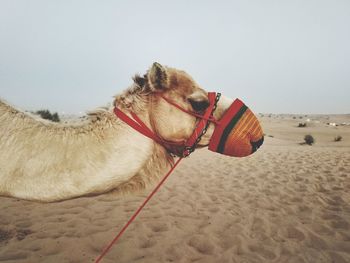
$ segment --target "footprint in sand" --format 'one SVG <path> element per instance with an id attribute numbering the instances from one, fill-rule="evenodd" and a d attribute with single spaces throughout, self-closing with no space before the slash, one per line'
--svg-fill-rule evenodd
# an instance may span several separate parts
<path id="1" fill-rule="evenodd" d="M 148 225 L 148 226 L 152 231 L 157 233 L 160 232 L 164 232 L 169 230 L 169 228 L 167 224 L 165 223 L 156 223 L 152 224 Z"/>
<path id="2" fill-rule="evenodd" d="M 214 253 L 215 247 L 213 243 L 207 237 L 199 235 L 195 235 L 197 236 L 194 236 L 189 240 L 187 244 L 191 247 L 193 248 L 201 254 L 210 255 Z"/>
<path id="3" fill-rule="evenodd" d="M 311 227 L 312 230 L 316 233 L 320 235 L 332 236 L 334 235 L 334 231 L 330 228 L 324 224 L 314 223 Z"/>
<path id="4" fill-rule="evenodd" d="M 169 262 L 179 262 L 184 255 L 183 251 L 179 248 L 180 247 L 176 245 L 171 247 L 167 249 L 166 250 L 166 260 Z"/>
<path id="5" fill-rule="evenodd" d="M 336 196 L 332 197 L 327 196 L 319 196 L 318 199 L 321 205 L 326 206 L 324 207 L 331 206 L 339 206 L 344 203 L 344 200 L 340 197 Z"/>
<path id="6" fill-rule="evenodd" d="M 276 258 L 276 257 L 275 253 L 267 249 L 260 245 L 259 246 L 255 245 L 252 245 L 248 246 L 249 250 L 260 255 L 261 256 L 266 259 L 272 260 Z"/>
<path id="7" fill-rule="evenodd" d="M 0 244 L 5 243 L 6 243 L 14 236 L 14 232 L 10 230 L 8 230 L 0 229 Z"/>
<path id="8" fill-rule="evenodd" d="M 32 231 L 29 229 L 18 229 L 20 230 L 16 230 L 16 236 L 17 240 L 22 240 L 26 238 L 26 236 L 30 235 L 31 233 L 32 235 Z"/>
<path id="9" fill-rule="evenodd" d="M 328 246 L 324 239 L 321 238 L 321 237 L 314 234 L 310 232 L 308 234 L 309 243 L 308 241 L 308 246 L 309 246 L 318 250 L 325 250 L 329 247 Z"/>
<path id="10" fill-rule="evenodd" d="M 349 223 L 343 219 L 341 217 L 340 219 L 334 220 L 331 221 L 330 225 L 334 228 L 338 229 L 347 230 L 349 229 Z"/>
<path id="11" fill-rule="evenodd" d="M 253 217 L 251 227 L 252 232 L 257 233 L 263 233 L 264 235 L 266 227 L 265 222 L 262 218 L 257 217 Z"/>
<path id="12" fill-rule="evenodd" d="M 0 261 L 7 261 L 16 262 L 20 260 L 26 260 L 24 259 L 28 258 L 28 253 L 24 252 L 17 251 L 19 252 L 6 252 L 0 255 Z"/>
<path id="13" fill-rule="evenodd" d="M 304 233 L 299 230 L 296 228 L 292 226 L 291 226 L 287 228 L 287 237 L 291 239 L 296 239 L 298 241 L 302 241 L 306 238 L 305 237 Z"/>
<path id="14" fill-rule="evenodd" d="M 343 220 L 343 218 L 338 215 L 334 214 L 334 212 L 331 212 L 326 210 L 326 211 L 323 212 L 320 217 L 324 220 Z"/>
<path id="15" fill-rule="evenodd" d="M 29 235 L 33 233 L 32 232 L 30 229 L 1 229 L 0 227 L 0 244 L 2 243 L 6 243 L 15 236 L 17 240 L 20 241 L 24 239 Z"/>
<path id="16" fill-rule="evenodd" d="M 338 253 L 334 252 L 330 252 L 329 254 L 332 261 L 330 262 L 341 263 L 347 263 L 350 261 L 348 261 L 342 256 Z"/>
<path id="17" fill-rule="evenodd" d="M 217 207 L 212 207 L 208 209 L 209 212 L 213 214 L 214 214 L 220 211 L 221 210 Z"/>
<path id="18" fill-rule="evenodd" d="M 142 249 L 146 248 L 150 248 L 154 246 L 155 244 L 156 246 L 156 241 L 153 239 L 144 239 L 146 240 L 141 240 L 140 243 L 139 248 L 143 248 Z"/>

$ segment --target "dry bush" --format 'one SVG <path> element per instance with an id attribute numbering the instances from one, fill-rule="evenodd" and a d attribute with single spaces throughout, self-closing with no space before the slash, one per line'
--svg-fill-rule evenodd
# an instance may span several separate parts
<path id="1" fill-rule="evenodd" d="M 339 135 L 335 137 L 334 140 L 336 142 L 338 142 L 342 140 L 342 136 L 339 136 Z"/>
<path id="2" fill-rule="evenodd" d="M 298 127 L 306 127 L 308 125 L 305 123 L 300 123 L 299 122 Z"/>
<path id="3" fill-rule="evenodd" d="M 39 110 L 34 113 L 39 115 L 44 119 L 50 120 L 54 122 L 60 122 L 60 120 L 59 116 L 57 112 L 52 114 L 51 113 L 49 110 Z"/>
<path id="4" fill-rule="evenodd" d="M 312 135 L 305 135 L 304 140 L 306 144 L 311 145 L 315 143 L 315 140 Z"/>

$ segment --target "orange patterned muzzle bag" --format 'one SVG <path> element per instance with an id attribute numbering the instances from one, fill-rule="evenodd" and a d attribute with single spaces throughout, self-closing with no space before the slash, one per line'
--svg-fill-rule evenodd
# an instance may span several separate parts
<path id="1" fill-rule="evenodd" d="M 259 122 L 255 115 L 252 112 L 240 99 L 236 99 L 222 117 L 217 123 L 209 144 L 209 150 L 226 155 L 237 157 L 242 157 L 247 156 L 253 153 L 263 144 L 264 138 L 263 132 Z"/>

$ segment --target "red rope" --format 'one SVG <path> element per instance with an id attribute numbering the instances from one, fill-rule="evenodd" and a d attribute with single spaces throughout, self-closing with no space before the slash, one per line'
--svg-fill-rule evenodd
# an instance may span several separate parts
<path id="1" fill-rule="evenodd" d="M 174 170 L 178 164 L 179 164 L 182 159 L 183 158 L 179 158 L 175 163 L 174 165 L 163 178 L 155 188 L 148 196 L 142 204 L 136 211 L 133 215 L 120 231 L 117 235 L 110 243 L 102 252 L 100 256 L 96 259 L 95 263 L 99 263 L 117 241 L 122 235 L 126 230 L 128 227 L 135 219 L 141 211 L 153 196 L 159 189 L 161 186 Z"/>

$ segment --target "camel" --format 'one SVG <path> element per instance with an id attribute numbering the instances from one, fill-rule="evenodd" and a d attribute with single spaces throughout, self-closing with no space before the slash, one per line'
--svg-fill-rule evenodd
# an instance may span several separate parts
<path id="1" fill-rule="evenodd" d="M 22 199 L 43 202 L 49 202 L 60 201 L 77 197 L 101 194 L 106 192 L 119 193 L 128 192 L 143 189 L 163 175 L 172 165 L 174 156 L 163 147 L 150 139 L 137 132 L 116 117 L 113 111 L 113 105 L 104 108 L 100 108 L 88 113 L 87 121 L 79 123 L 55 123 L 41 119 L 29 113 L 18 110 L 4 101 L 0 99 L 0 195 Z M 159 98 L 158 94 L 162 93 L 187 110 L 201 112 L 208 104 L 207 93 L 186 72 L 169 67 L 154 63 L 144 76 L 136 75 L 131 86 L 122 93 L 114 97 L 114 104 L 127 113 L 131 111 L 135 112 L 144 123 L 165 140 L 182 141 L 191 135 L 197 123 L 197 118 L 181 111 Z M 229 98 L 222 97 L 219 102 L 214 114 L 215 118 L 219 119 L 232 102 Z M 198 148 L 207 146 L 214 128 L 211 123 L 208 130 L 199 143 Z"/>

